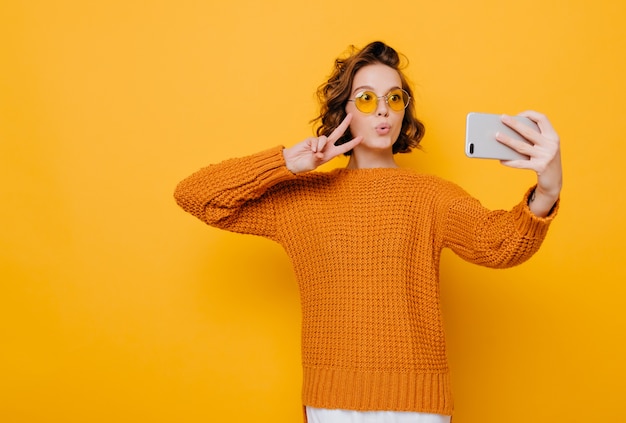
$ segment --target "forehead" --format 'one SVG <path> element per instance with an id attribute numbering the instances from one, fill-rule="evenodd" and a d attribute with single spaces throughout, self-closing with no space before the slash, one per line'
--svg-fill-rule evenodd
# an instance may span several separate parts
<path id="1" fill-rule="evenodd" d="M 353 87 L 353 91 L 364 88 L 368 88 L 377 91 L 386 92 L 391 89 L 397 87 L 402 87 L 402 82 L 399 74 L 395 69 L 383 64 L 373 64 L 365 66 L 357 71 L 354 76 L 352 85 Z"/>

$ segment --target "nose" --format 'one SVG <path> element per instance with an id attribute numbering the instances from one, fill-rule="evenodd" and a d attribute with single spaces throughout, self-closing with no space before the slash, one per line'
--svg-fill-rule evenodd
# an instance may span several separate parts
<path id="1" fill-rule="evenodd" d="M 389 114 L 389 107 L 387 103 L 386 99 L 384 96 L 378 98 L 376 113 L 377 116 L 388 116 Z"/>

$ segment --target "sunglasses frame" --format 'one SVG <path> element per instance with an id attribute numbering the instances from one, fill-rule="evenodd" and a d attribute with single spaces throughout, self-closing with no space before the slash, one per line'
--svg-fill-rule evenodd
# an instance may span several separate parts
<path id="1" fill-rule="evenodd" d="M 386 103 L 389 108 L 394 111 L 399 112 L 406 109 L 411 101 L 411 97 L 407 91 L 401 88 L 394 88 L 386 94 L 382 96 L 378 96 L 373 92 L 369 90 L 365 90 L 360 92 L 356 94 L 354 99 L 347 100 L 350 102 L 354 102 L 357 109 L 361 112 L 367 114 L 371 114 L 377 110 L 380 99 L 384 98 Z M 389 97 L 395 92 L 399 91 L 403 93 L 403 99 L 406 95 L 406 101 L 403 108 L 397 110 L 389 104 Z M 362 110 L 359 106 L 358 100 L 365 94 L 370 94 L 375 100 L 374 104 L 374 108 L 370 111 L 366 111 Z"/>

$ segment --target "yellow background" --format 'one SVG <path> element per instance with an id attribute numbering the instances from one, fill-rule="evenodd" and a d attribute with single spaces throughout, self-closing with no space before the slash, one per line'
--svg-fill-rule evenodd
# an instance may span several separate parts
<path id="1" fill-rule="evenodd" d="M 546 112 L 561 136 L 565 173 L 562 208 L 542 249 L 530 262 L 513 270 L 493 271 L 466 264 L 450 253 L 444 253 L 442 275 L 443 304 L 458 423 L 622 421 L 626 388 L 624 226 L 626 54 L 626 3 L 618 0 L 436 1 L 269 1 L 6 0 L 0 6 L 0 422 L 300 422 L 299 303 L 290 264 L 280 247 L 264 239 L 227 233 L 203 225 L 176 207 L 172 195 L 176 183 L 200 166 L 282 144 L 291 145 L 310 135 L 316 108 L 314 91 L 329 73 L 334 58 L 351 45 L 382 39 L 409 57 L 408 75 L 415 85 L 417 109 L 427 126 L 424 151 L 401 157 L 401 164 L 452 179 L 493 208 L 512 208 L 535 178 L 531 173 L 504 168 L 496 162 L 466 159 L 462 150 L 466 112 L 516 113 L 530 108 Z"/>

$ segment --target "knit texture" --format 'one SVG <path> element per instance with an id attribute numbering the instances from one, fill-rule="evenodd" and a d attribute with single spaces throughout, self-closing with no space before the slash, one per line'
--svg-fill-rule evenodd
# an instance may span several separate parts
<path id="1" fill-rule="evenodd" d="M 442 248 L 449 248 L 466 261 L 493 268 L 503 268 L 520 264 L 537 251 L 558 208 L 558 203 L 548 218 L 535 217 L 527 206 L 529 190 L 522 201 L 510 211 L 490 211 L 456 185 L 435 176 L 421 174 L 412 170 L 391 168 L 350 170 L 343 169 L 294 175 L 285 167 L 281 146 L 248 157 L 233 159 L 202 169 L 179 183 L 174 196 L 180 206 L 209 225 L 235 232 L 264 236 L 281 244 L 291 259 L 300 291 L 302 311 L 303 404 L 315 407 L 360 410 L 414 411 L 452 415 L 453 405 L 439 297 L 439 265 Z"/>

